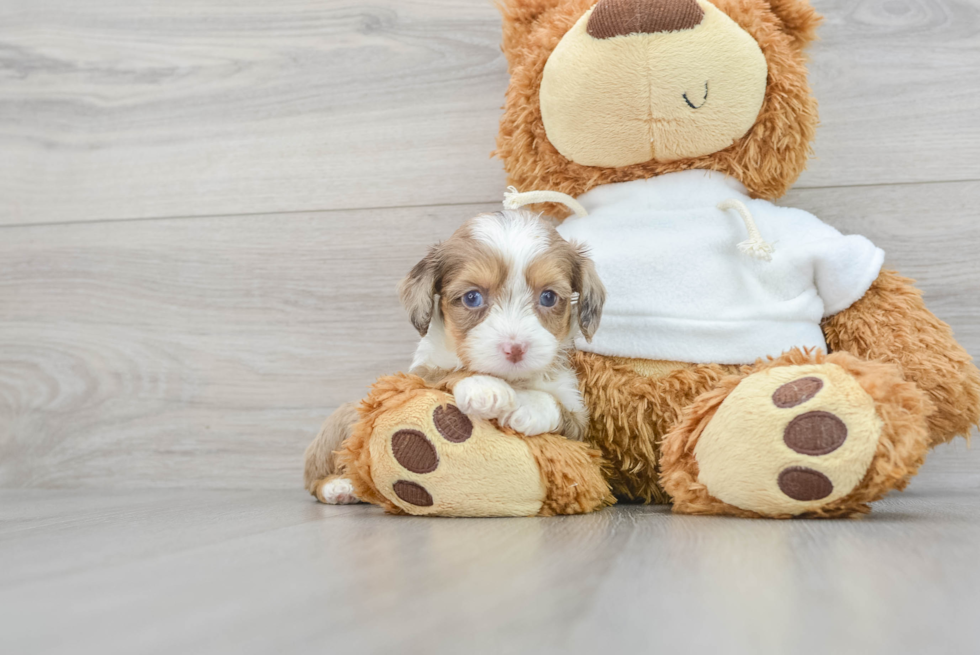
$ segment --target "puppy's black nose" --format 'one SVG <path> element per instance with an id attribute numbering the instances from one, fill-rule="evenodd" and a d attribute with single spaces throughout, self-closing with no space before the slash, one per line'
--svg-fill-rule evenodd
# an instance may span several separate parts
<path id="1" fill-rule="evenodd" d="M 705 13 L 695 0 L 600 0 L 589 19 L 586 31 L 594 38 L 603 39 L 632 34 L 650 34 L 683 30 L 693 28 L 701 23 Z"/>

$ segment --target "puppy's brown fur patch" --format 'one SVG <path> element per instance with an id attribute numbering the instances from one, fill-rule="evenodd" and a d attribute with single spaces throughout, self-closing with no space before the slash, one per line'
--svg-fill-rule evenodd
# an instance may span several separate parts
<path id="1" fill-rule="evenodd" d="M 578 253 L 566 242 L 552 244 L 547 255 L 532 262 L 526 271 L 525 280 L 534 297 L 538 297 L 543 293 L 550 290 L 556 294 L 558 299 L 553 307 L 536 306 L 536 311 L 542 325 L 560 341 L 565 341 L 571 329 L 571 303 L 575 270 L 578 263 Z"/>
<path id="2" fill-rule="evenodd" d="M 464 239 L 456 239 L 457 243 L 447 242 L 447 266 L 442 275 L 442 285 L 440 291 L 440 305 L 447 332 L 459 357 L 466 367 L 470 364 L 465 347 L 466 338 L 469 332 L 483 321 L 492 307 L 488 301 L 478 308 L 470 308 L 463 304 L 464 295 L 471 290 L 477 290 L 487 299 L 500 297 L 505 287 L 508 274 L 508 266 L 504 260 L 479 243 Z"/>
<path id="3" fill-rule="evenodd" d="M 507 291 L 507 281 L 510 270 L 509 264 L 489 246 L 473 238 L 472 227 L 479 216 L 466 223 L 447 240 L 434 246 L 399 285 L 400 297 L 410 315 L 413 324 L 422 336 L 426 335 L 434 308 L 434 296 L 440 296 L 439 307 L 445 322 L 447 332 L 457 349 L 457 354 L 466 365 L 464 342 L 468 333 L 486 317 L 493 300 L 501 299 Z M 548 246 L 545 252 L 530 263 L 525 273 L 525 281 L 536 299 L 543 291 L 550 290 L 557 294 L 558 300 L 552 308 L 538 306 L 536 310 L 543 326 L 560 341 L 568 337 L 571 330 L 571 310 L 573 293 L 579 293 L 579 322 L 584 336 L 590 340 L 598 323 L 605 297 L 605 290 L 585 250 L 565 241 L 550 224 L 544 223 L 548 232 Z M 462 301 L 464 295 L 471 290 L 478 290 L 488 300 L 482 307 L 474 309 L 465 306 Z"/>

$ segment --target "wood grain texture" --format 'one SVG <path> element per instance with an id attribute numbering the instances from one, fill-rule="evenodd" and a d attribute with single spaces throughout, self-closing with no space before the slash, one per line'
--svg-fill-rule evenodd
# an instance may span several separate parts
<path id="1" fill-rule="evenodd" d="M 234 1 L 158 0 L 143 2 L 48 0 L 4 0 L 0 10 L 0 224 L 11 224 L 492 202 L 499 198 L 505 182 L 500 163 L 490 158 L 507 81 L 506 65 L 499 50 L 500 20 L 490 0 L 373 1 L 333 0 Z M 828 19 L 813 50 L 812 74 L 823 117 L 814 160 L 799 187 L 980 179 L 980 123 L 980 6 L 969 0 L 818 0 L 814 4 Z"/>
<path id="2" fill-rule="evenodd" d="M 377 1 L 158 0 L 143 2 L 45 0 L 29 3 L 6 0 L 0 10 L 0 222 L 19 223 L 170 216 L 193 216 L 496 200 L 504 190 L 500 162 L 490 161 L 506 79 L 506 66 L 499 48 L 499 16 L 489 0 Z"/>
<path id="3" fill-rule="evenodd" d="M 148 487 L 291 488 L 298 484 L 302 451 L 331 407 L 360 396 L 377 375 L 406 368 L 417 338 L 395 298 L 394 286 L 432 243 L 449 235 L 465 219 L 499 204 L 278 215 L 132 221 L 0 228 L 0 419 L 0 487 Z M 975 218 L 980 182 L 797 190 L 785 202 L 811 211 L 846 232 L 864 232 L 888 252 L 888 264 L 918 279 L 934 312 L 951 324 L 970 353 L 980 356 L 980 273 L 975 254 L 980 228 Z"/>
<path id="4" fill-rule="evenodd" d="M 980 639 L 980 567 L 975 548 L 980 536 L 980 490 L 948 489 L 942 492 L 911 492 L 883 500 L 869 518 L 847 521 L 775 521 L 673 516 L 663 507 L 615 507 L 589 516 L 490 520 L 389 517 L 370 506 L 325 507 L 295 492 L 160 491 L 126 492 L 0 491 L 0 616 L 0 651 L 21 655 L 71 653 L 396 653 L 403 654 L 512 653 L 568 654 L 677 652 L 767 655 L 972 653 Z"/>
<path id="5" fill-rule="evenodd" d="M 812 48 L 811 81 L 820 106 L 821 123 L 816 142 L 816 157 L 799 181 L 799 187 L 980 179 L 980 162 L 975 154 L 980 148 L 980 127 L 974 117 L 980 114 L 980 5 L 974 0 L 815 0 L 811 2 L 826 19 Z"/>
<path id="6" fill-rule="evenodd" d="M 375 376 L 407 367 L 418 337 L 398 303 L 394 286 L 431 245 L 483 208 L 471 206 L 179 220 L 175 219 L 3 228 L 0 246 L 0 410 L 0 486 L 148 486 L 289 487 L 298 484 L 302 451 L 329 410 L 342 402 L 359 399 Z"/>

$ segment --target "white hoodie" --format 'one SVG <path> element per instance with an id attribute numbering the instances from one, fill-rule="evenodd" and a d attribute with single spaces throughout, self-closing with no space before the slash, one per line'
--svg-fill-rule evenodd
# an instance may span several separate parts
<path id="1" fill-rule="evenodd" d="M 577 198 L 589 215 L 569 218 L 558 228 L 563 237 L 587 244 L 608 294 L 600 327 L 590 345 L 580 338 L 575 344 L 579 349 L 606 355 L 699 363 L 743 364 L 768 355 L 776 356 L 793 347 L 816 347 L 826 350 L 820 319 L 841 311 L 863 296 L 880 272 L 885 253 L 861 235 L 844 236 L 809 213 L 749 198 L 743 185 L 722 173 L 694 170 L 598 187 Z M 749 237 L 737 211 L 718 209 L 717 204 L 730 199 L 741 201 L 750 212 L 763 238 L 775 247 L 769 262 L 741 252 L 737 245 Z"/>

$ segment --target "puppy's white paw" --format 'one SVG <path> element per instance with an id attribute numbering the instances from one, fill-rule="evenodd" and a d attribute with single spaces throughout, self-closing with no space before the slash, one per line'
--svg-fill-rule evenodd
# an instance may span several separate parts
<path id="1" fill-rule="evenodd" d="M 355 504 L 361 502 L 354 493 L 354 489 L 350 480 L 345 478 L 333 478 L 324 482 L 319 489 L 317 496 L 320 501 L 326 504 L 336 505 Z"/>
<path id="2" fill-rule="evenodd" d="M 465 414 L 474 418 L 491 419 L 498 419 L 515 409 L 516 395 L 513 389 L 507 382 L 491 376 L 478 375 L 466 378 L 455 385 L 453 392 L 457 407 Z"/>
<path id="3" fill-rule="evenodd" d="M 502 424 L 528 436 L 556 432 L 560 426 L 561 420 L 561 411 L 555 398 L 547 392 L 531 390 L 516 392 L 517 399 L 514 409 L 500 420 Z"/>

